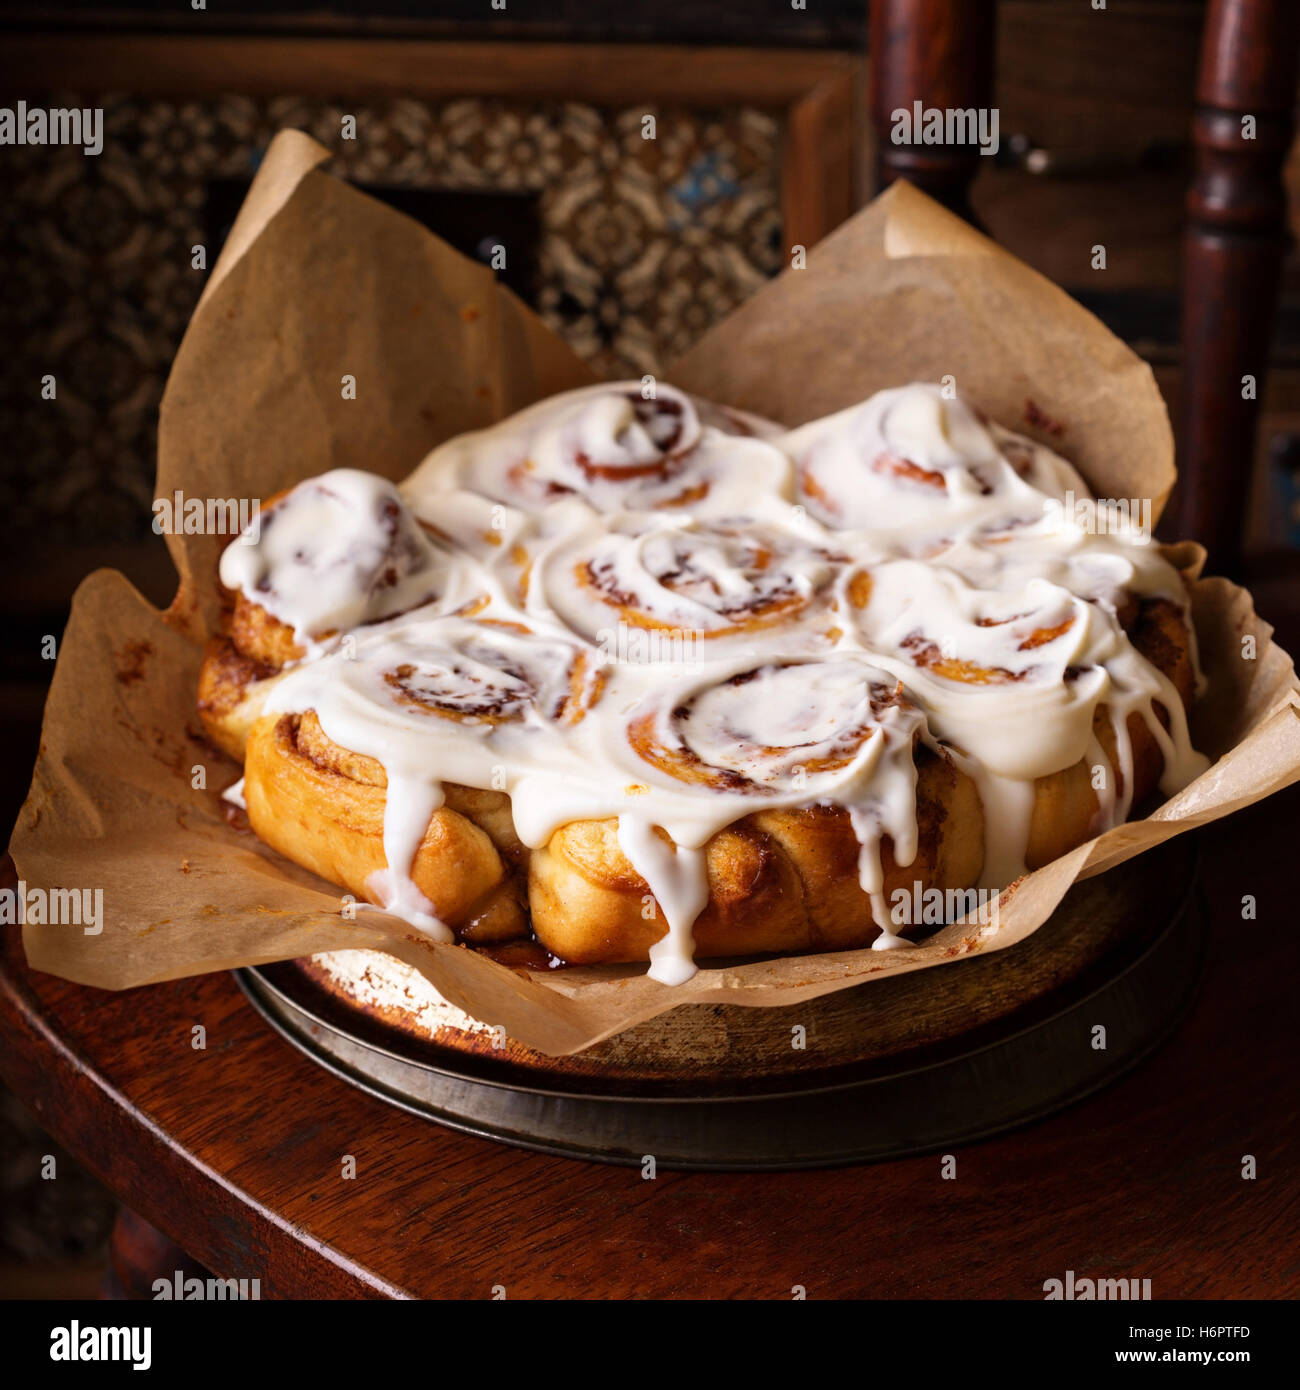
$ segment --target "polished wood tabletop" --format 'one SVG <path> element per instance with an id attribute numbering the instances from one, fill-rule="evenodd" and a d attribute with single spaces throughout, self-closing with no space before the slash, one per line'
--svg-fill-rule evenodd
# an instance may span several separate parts
<path id="1" fill-rule="evenodd" d="M 268 1027 L 226 973 L 111 994 L 27 969 L 17 929 L 7 931 L 0 977 L 0 1068 L 41 1122 L 129 1205 L 218 1275 L 259 1279 L 263 1297 L 790 1298 L 800 1285 L 809 1297 L 1042 1298 L 1045 1280 L 1075 1276 L 1150 1278 L 1154 1297 L 1293 1297 L 1300 1292 L 1300 1148 L 1295 985 L 1300 969 L 1295 894 L 1300 788 L 1197 832 L 1212 927 L 1206 981 L 1190 1014 L 1158 1052 L 1117 1083 L 1052 1118 L 956 1152 L 952 1177 L 939 1154 L 860 1168 L 796 1173 L 724 1174 L 639 1171 L 528 1153 L 447 1130 L 369 1096 L 322 1069 Z M 1257 918 L 1242 920 L 1243 895 L 1256 900 Z M 206 1030 L 206 1049 L 191 1046 L 197 1024 Z M 1245 1155 L 1253 1155 L 1257 1176 L 1243 1178 Z"/>

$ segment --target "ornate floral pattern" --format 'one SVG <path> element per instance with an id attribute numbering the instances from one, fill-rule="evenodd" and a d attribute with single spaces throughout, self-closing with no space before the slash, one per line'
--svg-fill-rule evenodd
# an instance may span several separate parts
<path id="1" fill-rule="evenodd" d="M 0 421 L 9 459 L 0 487 L 10 526 L 66 540 L 117 541 L 147 532 L 153 485 L 156 415 L 167 370 L 202 287 L 203 274 L 190 268 L 190 247 L 204 240 L 205 189 L 212 180 L 248 179 L 275 130 L 294 125 L 337 152 L 337 170 L 361 185 L 532 193 L 538 201 L 541 230 L 537 309 L 600 373 L 612 376 L 657 371 L 779 268 L 778 118 L 758 110 L 599 109 L 576 103 L 526 104 L 495 100 L 460 100 L 434 105 L 408 99 L 346 105 L 296 97 L 255 100 L 234 96 L 213 101 L 175 102 L 118 97 L 105 99 L 104 152 L 89 160 L 76 148 L 12 147 L 5 152 L 11 195 L 0 203 L 0 234 L 9 250 L 0 288 L 0 329 L 18 360 L 0 399 Z M 55 400 L 42 400 L 41 379 L 49 373 L 57 382 Z M 355 117 L 356 139 L 340 138 L 344 115 Z M 57 93 L 50 105 L 83 105 L 73 93 Z M 644 138 L 647 115 L 655 117 L 655 139 Z"/>

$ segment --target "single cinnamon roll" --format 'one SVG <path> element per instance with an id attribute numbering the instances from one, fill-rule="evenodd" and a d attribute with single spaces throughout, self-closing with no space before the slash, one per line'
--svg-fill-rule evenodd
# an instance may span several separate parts
<path id="1" fill-rule="evenodd" d="M 631 524 L 589 535 L 549 552 L 534 579 L 529 606 L 546 605 L 582 637 L 595 642 L 614 622 L 645 630 L 668 630 L 711 642 L 796 626 L 826 615 L 830 588 L 844 555 L 759 524 L 720 522 L 687 526 Z"/>
<path id="2" fill-rule="evenodd" d="M 200 677 L 199 713 L 209 737 L 231 756 L 241 757 L 247 733 L 275 676 L 310 653 L 323 650 L 338 634 L 439 599 L 447 591 L 449 554 L 407 508 L 393 483 L 356 470 L 340 469 L 308 480 L 270 500 L 242 535 L 224 550 L 219 568 L 222 584 L 234 594 L 225 632 L 210 640 Z"/>
<path id="3" fill-rule="evenodd" d="M 875 657 L 925 705 L 934 731 L 979 767 L 984 798 L 998 801 L 999 779 L 1023 782 L 1030 799 L 1021 848 L 1007 873 L 1036 868 L 1126 818 L 1132 807 L 1146 800 L 1166 772 L 1178 776 L 1179 749 L 1190 750 L 1185 721 L 1194 693 L 1193 637 L 1185 606 L 1167 598 L 1124 595 L 1122 608 L 1071 592 L 1043 578 L 994 590 L 977 589 L 954 571 L 915 561 L 894 561 L 857 573 L 848 588 L 858 632 Z M 1181 736 L 1173 741 L 1167 732 L 1176 721 Z M 1169 586 L 1181 586 L 1170 571 Z"/>
<path id="4" fill-rule="evenodd" d="M 897 890 L 966 888 L 977 882 L 983 858 L 982 820 L 974 784 L 937 743 L 925 740 L 925 717 L 887 674 L 855 659 L 767 662 L 701 685 L 673 708 L 653 708 L 632 718 L 627 737 L 649 770 L 737 808 L 737 818 L 703 845 L 706 901 L 681 949 L 699 957 L 769 951 L 846 949 L 896 935 L 890 902 Z M 549 950 L 567 960 L 644 960 L 674 931 L 671 909 L 652 901 L 652 890 L 611 820 L 566 825 L 529 861 L 533 929 Z"/>
<path id="5" fill-rule="evenodd" d="M 249 640 L 262 646 L 247 653 L 266 662 L 296 659 L 328 637 L 430 602 L 446 587 L 447 556 L 407 508 L 393 483 L 354 469 L 338 469 L 302 483 L 272 501 L 245 532 L 223 552 L 219 569 L 223 586 L 236 593 L 236 609 L 256 606 L 276 621 L 270 623 L 245 621 L 242 629 Z"/>
<path id="6" fill-rule="evenodd" d="M 600 696 L 602 678 L 582 649 L 538 636 L 522 624 L 410 615 L 370 629 L 350 652 L 336 652 L 286 675 L 266 702 L 248 738 L 243 789 L 251 826 L 266 843 L 364 900 L 414 913 L 428 931 L 448 930 L 466 939 L 504 939 L 527 930 L 520 877 L 528 856 L 511 822 L 508 796 L 490 785 L 528 745 L 580 722 Z"/>
<path id="7" fill-rule="evenodd" d="M 858 660 L 808 660 L 786 659 L 750 666 L 719 681 L 708 681 L 667 709 L 662 704 L 633 716 L 628 728 L 628 740 L 647 763 L 678 781 L 729 791 L 763 795 L 797 787 L 814 800 L 828 789 L 822 782 L 852 766 L 874 739 L 906 752 L 905 765 L 924 723 L 923 715 L 888 674 Z"/>
<path id="8" fill-rule="evenodd" d="M 438 495 L 465 488 L 534 514 L 568 498 L 579 498 L 600 512 L 681 509 L 707 503 L 711 507 L 736 490 L 739 480 L 731 466 L 737 451 L 748 461 L 748 481 L 757 490 L 788 490 L 790 469 L 787 457 L 764 440 L 776 430 L 755 418 L 709 406 L 702 415 L 692 398 L 668 385 L 647 380 L 582 388 L 539 403 L 493 428 L 465 435 L 435 449 L 405 486 L 422 512 L 436 508 Z"/>
<path id="9" fill-rule="evenodd" d="M 1087 488 L 1070 464 L 1033 441 L 989 421 L 967 403 L 937 386 L 914 385 L 878 393 L 863 404 L 791 431 L 779 441 L 795 460 L 798 494 L 814 516 L 832 527 L 913 532 L 912 544 L 923 552 L 930 536 L 992 522 L 1002 529 L 1042 515 L 1044 498 L 1059 498 L 1071 489 L 1087 497 Z"/>

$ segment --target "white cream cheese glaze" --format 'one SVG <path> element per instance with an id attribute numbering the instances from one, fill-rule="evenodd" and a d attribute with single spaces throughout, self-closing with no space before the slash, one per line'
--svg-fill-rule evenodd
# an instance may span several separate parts
<path id="1" fill-rule="evenodd" d="M 220 562 L 220 579 L 227 588 L 240 591 L 294 630 L 295 640 L 310 652 L 318 650 L 322 638 L 430 601 L 442 590 L 448 557 L 408 512 L 393 484 L 356 469 L 338 469 L 303 482 L 293 489 L 291 505 L 270 507 L 257 518 L 256 540 L 244 539 L 226 548 Z"/>
<path id="2" fill-rule="evenodd" d="M 519 839 L 536 848 L 569 821 L 618 818 L 618 845 L 645 881 L 667 929 L 651 951 L 650 975 L 671 985 L 693 974 L 692 926 L 708 899 L 705 846 L 717 831 L 757 809 L 832 804 L 847 808 L 861 847 L 860 876 L 885 948 L 899 944 L 883 902 L 882 840 L 905 867 L 917 854 L 915 744 L 943 748 L 974 776 L 986 812 L 985 886 L 1001 887 L 1023 871 L 1034 779 L 1085 759 L 1106 765 L 1091 725 L 1098 704 L 1109 707 L 1124 787 L 1132 787 L 1128 714 L 1140 714 L 1165 754 L 1164 792 L 1178 790 L 1207 765 L 1192 748 L 1177 691 L 1127 638 L 1118 614 L 1131 599 L 1162 598 L 1187 611 L 1178 574 L 1120 513 L 1098 508 L 1108 533 L 1084 531 L 1061 501 L 1089 493 L 1069 463 L 930 386 L 903 387 L 789 433 L 700 403 L 666 386 L 629 382 L 572 391 L 435 450 L 401 487 L 350 469 L 303 482 L 261 517 L 261 534 L 226 549 L 221 580 L 290 626 L 307 654 L 267 694 L 266 713 L 315 713 L 328 739 L 382 763 L 388 780 L 384 842 L 388 866 L 367 885 L 374 901 L 442 940 L 451 935 L 410 878 L 411 863 L 446 783 L 508 791 Z M 1130 808 L 1109 775 L 1095 830 L 1123 821 Z"/>

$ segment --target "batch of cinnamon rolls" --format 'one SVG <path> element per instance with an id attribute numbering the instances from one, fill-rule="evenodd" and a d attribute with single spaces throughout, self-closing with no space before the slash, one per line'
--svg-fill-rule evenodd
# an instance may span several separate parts
<path id="1" fill-rule="evenodd" d="M 1191 781 L 1207 764 L 1190 743 L 1186 714 L 1201 681 L 1184 583 L 1124 508 L 1099 502 L 1079 521 L 1086 485 L 1065 459 L 987 419 L 944 387 L 908 385 L 792 431 L 702 402 L 650 378 L 569 392 L 438 447 L 402 485 L 350 468 L 309 479 L 271 501 L 220 559 L 228 622 L 205 656 L 198 706 L 210 738 L 245 765 L 241 794 L 254 833 L 289 859 L 436 940 L 478 946 L 534 939 L 559 963 L 647 962 L 653 979 L 680 984 L 701 959 L 906 945 L 917 929 L 890 906 L 916 889 L 1001 888 Z"/>

